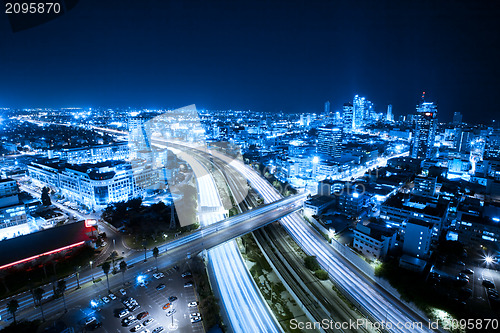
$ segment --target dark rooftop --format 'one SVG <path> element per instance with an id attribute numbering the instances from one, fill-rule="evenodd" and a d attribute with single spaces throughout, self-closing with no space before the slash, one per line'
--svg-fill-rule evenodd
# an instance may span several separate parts
<path id="1" fill-rule="evenodd" d="M 91 232 L 91 228 L 87 228 L 84 221 L 77 222 L 56 227 L 26 235 L 2 241 L 0 241 L 0 267 L 12 263 L 41 254 L 58 249 L 83 241 L 87 241 L 91 238 L 86 234 Z"/>

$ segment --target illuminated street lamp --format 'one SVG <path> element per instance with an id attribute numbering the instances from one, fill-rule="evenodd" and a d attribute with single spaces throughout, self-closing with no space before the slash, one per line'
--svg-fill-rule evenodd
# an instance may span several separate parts
<path id="1" fill-rule="evenodd" d="M 484 259 L 487 265 L 492 264 L 494 260 L 493 259 L 491 256 L 486 256 L 485 259 Z"/>
<path id="2" fill-rule="evenodd" d="M 92 282 L 95 283 L 93 274 L 92 267 L 93 261 L 90 261 L 90 268 L 91 272 Z"/>

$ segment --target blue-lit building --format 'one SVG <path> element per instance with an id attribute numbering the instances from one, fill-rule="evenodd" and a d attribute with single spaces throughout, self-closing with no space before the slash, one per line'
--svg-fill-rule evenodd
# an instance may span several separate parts
<path id="1" fill-rule="evenodd" d="M 12 179 L 0 179 L 0 239 L 10 238 L 29 233 L 30 229 L 27 220 L 27 214 L 25 206 L 19 199 L 19 189 L 16 181 Z"/>
<path id="2" fill-rule="evenodd" d="M 437 124 L 437 105 L 432 102 L 423 102 L 417 106 L 417 111 L 415 116 L 415 120 L 411 156 L 412 158 L 427 159 L 431 158 L 435 141 Z"/>
<path id="3" fill-rule="evenodd" d="M 111 161 L 93 164 L 72 165 L 62 161 L 42 160 L 44 161 L 32 162 L 28 167 L 28 173 L 32 180 L 41 186 L 50 186 L 66 198 L 93 209 L 105 208 L 109 203 L 129 200 L 143 195 L 144 191 L 148 189 L 163 188 L 167 187 L 165 168 L 153 168 L 150 163 L 138 162 L 129 163 L 121 161 Z"/>
<path id="4" fill-rule="evenodd" d="M 342 129 L 338 127 L 322 127 L 318 128 L 318 132 L 317 153 L 320 154 L 326 155 L 334 159 L 340 158 L 341 154 L 342 146 Z"/>

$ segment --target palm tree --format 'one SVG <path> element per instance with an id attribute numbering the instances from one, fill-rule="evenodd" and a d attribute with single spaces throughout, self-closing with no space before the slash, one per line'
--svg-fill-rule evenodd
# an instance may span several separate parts
<path id="1" fill-rule="evenodd" d="M 152 250 L 154 258 L 155 258 L 156 267 L 156 271 L 158 271 L 158 268 L 157 259 L 159 255 L 159 249 L 156 247 L 155 246 L 153 250 Z"/>
<path id="2" fill-rule="evenodd" d="M 57 283 L 57 293 L 61 295 L 62 295 L 63 299 L 64 306 L 65 308 L 65 312 L 67 312 L 67 308 L 65 300 L 66 280 L 59 280 Z"/>
<path id="3" fill-rule="evenodd" d="M 42 301 L 43 295 L 45 291 L 40 287 L 39 287 L 34 290 L 34 295 L 35 299 L 40 307 L 41 312 L 42 316 L 42 320 L 45 321 Z M 36 303 L 35 306 L 37 305 Z"/>
<path id="4" fill-rule="evenodd" d="M 121 261 L 119 265 L 120 269 L 121 273 L 122 271 L 123 284 L 125 284 L 124 275 L 124 274 L 127 269 L 127 263 L 125 261 Z"/>
<path id="5" fill-rule="evenodd" d="M 102 264 L 102 269 L 105 275 L 106 275 L 107 281 L 108 291 L 110 291 L 109 284 L 109 274 L 111 266 L 109 262 L 106 262 Z"/>
<path id="6" fill-rule="evenodd" d="M 15 299 L 11 299 L 7 304 L 7 311 L 13 315 L 14 322 L 14 326 L 16 323 L 16 318 L 15 314 L 19 307 L 19 304 L 17 300 Z"/>
<path id="7" fill-rule="evenodd" d="M 115 270 L 115 260 L 118 256 L 118 255 L 117 251 L 113 251 L 110 256 L 112 261 L 112 266 L 113 272 L 117 272 Z"/>
<path id="8" fill-rule="evenodd" d="M 79 273 L 81 266 L 75 266 L 74 269 L 75 270 L 75 274 L 77 281 L 77 289 L 80 289 L 79 277 Z"/>

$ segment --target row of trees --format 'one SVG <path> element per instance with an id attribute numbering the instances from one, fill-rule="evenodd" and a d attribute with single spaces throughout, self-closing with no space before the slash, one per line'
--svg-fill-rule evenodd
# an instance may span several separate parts
<path id="1" fill-rule="evenodd" d="M 42 316 L 42 320 L 45 321 L 43 309 L 43 303 L 42 301 L 45 291 L 41 286 L 32 290 L 31 291 L 35 307 L 39 306 Z M 59 280 L 56 287 L 54 296 L 62 296 L 64 305 L 65 312 L 67 312 L 67 308 L 65 298 L 65 294 L 67 287 L 65 280 Z M 11 299 L 7 304 L 7 311 L 13 316 L 14 324 L 15 325 L 17 324 L 16 313 L 20 306 L 19 302 L 15 299 Z"/>
<path id="2" fill-rule="evenodd" d="M 43 308 L 43 304 L 42 300 L 45 293 L 45 289 L 39 287 L 31 290 L 35 307 L 39 306 L 41 313 L 43 322 L 45 319 Z M 54 291 L 54 296 L 57 297 L 62 296 L 64 305 L 65 312 L 67 312 L 67 307 L 65 299 L 65 294 L 67 287 L 66 281 L 63 279 L 58 281 Z M 16 317 L 16 313 L 20 306 L 19 302 L 15 299 L 11 299 L 7 304 L 7 311 L 13 316 L 14 324 L 15 326 L 17 324 Z M 102 264 L 101 268 L 106 276 L 108 291 L 110 293 L 109 278 L 109 274 L 113 265 L 114 270 L 114 261 L 113 264 L 107 261 Z M 119 262 L 119 270 L 122 274 L 123 284 L 125 284 L 125 280 L 124 275 L 128 267 L 127 263 L 124 261 Z M 153 256 L 156 262 L 156 270 L 158 271 L 157 259 L 159 255 L 159 250 L 156 246 L 152 251 Z M 77 282 L 77 289 L 80 288 L 79 280 L 78 271 L 76 272 Z"/>

